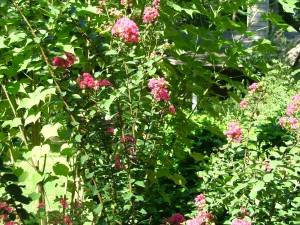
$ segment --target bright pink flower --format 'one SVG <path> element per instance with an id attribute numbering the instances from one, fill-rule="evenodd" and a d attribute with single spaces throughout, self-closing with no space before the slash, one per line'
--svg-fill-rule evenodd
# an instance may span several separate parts
<path id="1" fill-rule="evenodd" d="M 112 34 L 120 37 L 124 37 L 126 42 L 133 42 L 137 43 L 138 41 L 139 32 L 138 29 L 137 25 L 131 20 L 128 18 L 120 18 L 113 27 L 112 30 Z"/>
<path id="2" fill-rule="evenodd" d="M 72 221 L 71 221 L 69 216 L 65 216 L 64 221 L 64 223 L 68 224 L 66 225 L 72 224 Z"/>
<path id="3" fill-rule="evenodd" d="M 143 22 L 146 23 L 153 23 L 153 21 L 157 18 L 158 18 L 159 15 L 158 10 L 157 8 L 147 7 L 144 9 L 143 16 Z"/>
<path id="4" fill-rule="evenodd" d="M 168 222 L 173 225 L 180 225 L 184 222 L 186 221 L 184 217 L 184 216 L 179 213 L 174 213 L 176 214 L 173 214 L 171 218 L 170 218 Z"/>
<path id="5" fill-rule="evenodd" d="M 228 126 L 228 130 L 223 134 L 227 135 L 228 141 L 229 141 L 233 140 L 234 142 L 239 143 L 242 141 L 242 128 L 240 128 L 240 126 L 238 122 L 231 122 Z"/>
<path id="6" fill-rule="evenodd" d="M 71 53 L 65 53 L 66 59 L 65 59 L 61 57 L 56 57 L 58 56 L 54 57 L 54 58 L 52 62 L 53 65 L 65 69 L 69 67 L 74 64 L 74 63 L 76 59 L 75 55 Z"/>
<path id="7" fill-rule="evenodd" d="M 251 222 L 247 221 L 249 220 L 243 219 L 235 219 L 233 220 L 231 225 L 251 225 Z"/>
<path id="8" fill-rule="evenodd" d="M 243 109 L 247 107 L 249 103 L 247 102 L 249 101 L 243 100 L 242 100 L 239 105 L 240 105 L 240 108 Z"/>
<path id="9" fill-rule="evenodd" d="M 156 100 L 158 101 L 162 100 L 166 102 L 169 101 L 169 94 L 167 90 L 167 83 L 164 78 L 161 78 L 157 79 L 153 78 L 149 80 L 148 87 L 152 89 L 151 92 L 151 93 Z"/>
<path id="10" fill-rule="evenodd" d="M 63 199 L 61 200 L 60 201 L 61 206 L 65 208 L 69 208 L 69 206 L 66 200 Z"/>
<path id="11" fill-rule="evenodd" d="M 172 104 L 171 106 L 170 104 L 169 109 L 172 114 L 176 114 L 176 110 L 174 106 Z"/>
<path id="12" fill-rule="evenodd" d="M 255 82 L 253 83 L 249 86 L 250 93 L 251 92 L 255 92 L 259 85 L 259 83 Z"/>
<path id="13" fill-rule="evenodd" d="M 96 85 L 93 77 L 88 73 L 84 73 L 78 78 L 77 79 L 77 83 L 79 84 L 81 89 L 92 88 L 96 86 L 94 85 Z"/>

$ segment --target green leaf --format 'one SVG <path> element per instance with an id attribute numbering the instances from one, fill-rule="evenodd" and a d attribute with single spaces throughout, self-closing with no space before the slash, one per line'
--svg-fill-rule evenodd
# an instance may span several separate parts
<path id="1" fill-rule="evenodd" d="M 0 37 L 0 49 L 7 48 L 9 47 L 5 45 L 4 42 L 6 39 L 5 37 L 1 36 Z"/>
<path id="2" fill-rule="evenodd" d="M 187 187 L 185 185 L 187 181 L 186 180 L 182 175 L 174 173 L 172 176 L 173 181 L 178 185 L 180 185 L 185 188 Z"/>
<path id="3" fill-rule="evenodd" d="M 143 181 L 137 181 L 133 183 L 135 184 L 134 185 L 140 186 L 141 187 L 145 187 L 145 185 Z"/>
<path id="4" fill-rule="evenodd" d="M 76 135 L 75 138 L 76 143 L 77 142 L 81 142 L 82 136 L 83 135 Z"/>
<path id="5" fill-rule="evenodd" d="M 8 181 L 13 182 L 17 182 L 18 181 L 18 177 L 16 175 L 12 174 L 4 174 L 2 177 L 3 181 L 8 182 Z"/>
<path id="6" fill-rule="evenodd" d="M 10 184 L 5 187 L 6 192 L 7 192 L 12 195 L 21 195 L 23 192 L 19 186 L 15 184 Z"/>
<path id="7" fill-rule="evenodd" d="M 89 156 L 88 155 L 85 155 L 81 156 L 81 160 L 80 158 L 81 164 L 84 164 L 89 158 Z"/>
<path id="8" fill-rule="evenodd" d="M 67 177 L 69 172 L 69 168 L 64 164 L 60 163 L 55 163 L 57 164 L 53 165 L 53 170 L 56 175 L 59 175 Z"/>
<path id="9" fill-rule="evenodd" d="M 48 154 L 50 150 L 50 146 L 49 144 L 45 144 L 45 145 L 38 146 L 34 146 L 31 152 L 32 153 L 26 156 L 29 157 L 27 156 L 32 157 L 33 157 L 38 160 L 42 157 Z"/>
<path id="10" fill-rule="evenodd" d="M 250 199 L 255 199 L 257 195 L 258 192 L 264 188 L 265 184 L 265 182 L 261 181 L 257 181 L 254 185 L 249 195 Z"/>
<path id="11" fill-rule="evenodd" d="M 99 204 L 98 205 L 93 211 L 94 213 L 100 217 L 103 209 L 103 205 L 101 203 Z"/>
<path id="12" fill-rule="evenodd" d="M 263 180 L 267 183 L 273 180 L 274 178 L 274 174 L 272 173 L 267 173 L 269 174 L 265 174 L 263 178 Z"/>
<path id="13" fill-rule="evenodd" d="M 204 156 L 200 153 L 195 152 L 191 152 L 190 154 L 191 158 L 192 156 L 196 162 L 201 161 L 205 160 L 204 159 Z"/>
<path id="14" fill-rule="evenodd" d="M 25 123 L 24 126 L 25 126 L 31 123 L 35 123 L 40 117 L 41 116 L 41 112 L 39 112 L 35 115 L 30 115 L 25 119 Z"/>
<path id="15" fill-rule="evenodd" d="M 300 0 L 278 0 L 278 1 L 282 6 L 284 11 L 288 13 L 290 13 L 294 15 L 296 8 L 297 10 L 296 3 L 300 2 L 298 1 Z"/>
<path id="16" fill-rule="evenodd" d="M 19 118 L 14 118 L 11 124 L 11 127 L 17 127 L 21 125 L 22 125 L 21 119 Z"/>
<path id="17" fill-rule="evenodd" d="M 239 184 L 234 188 L 232 192 L 235 194 L 239 192 L 241 190 L 248 186 L 248 184 L 246 183 L 241 183 Z"/>
<path id="18" fill-rule="evenodd" d="M 42 135 L 43 135 L 45 140 L 49 139 L 51 137 L 58 137 L 58 130 L 61 126 L 61 124 L 57 123 L 53 125 L 49 124 L 44 126 L 43 127 L 41 131 Z"/>
<path id="19" fill-rule="evenodd" d="M 34 172 L 34 174 L 32 176 L 32 181 L 35 186 L 37 184 L 43 180 L 43 176 L 39 173 L 38 172 Z"/>
<path id="20" fill-rule="evenodd" d="M 40 198 L 41 194 L 42 193 L 40 193 L 33 192 L 28 195 L 32 200 L 33 201 L 38 200 Z"/>
<path id="21" fill-rule="evenodd" d="M 119 53 L 115 50 L 113 49 L 108 51 L 104 54 L 107 55 L 116 55 Z"/>

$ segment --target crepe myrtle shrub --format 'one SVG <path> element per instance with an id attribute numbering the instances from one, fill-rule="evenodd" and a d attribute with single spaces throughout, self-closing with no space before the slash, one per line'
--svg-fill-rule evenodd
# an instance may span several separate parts
<path id="1" fill-rule="evenodd" d="M 228 142 L 210 155 L 209 162 L 205 164 L 203 169 L 197 172 L 199 183 L 198 189 L 206 196 L 205 202 L 209 205 L 216 224 L 276 224 L 283 221 L 287 224 L 296 224 L 300 217 L 298 208 L 300 203 L 299 194 L 299 186 L 300 182 L 299 175 L 300 170 L 299 163 L 300 159 L 299 154 L 299 127 L 298 123 L 299 117 L 299 94 L 295 91 L 283 100 L 272 92 L 282 89 L 278 87 L 284 78 L 277 80 L 277 84 L 272 82 L 272 78 L 267 77 L 258 82 L 249 85 L 248 93 L 237 103 L 236 111 L 224 120 L 227 125 L 223 127 Z M 275 111 L 268 107 L 276 102 L 283 107 L 279 110 Z M 241 209 L 246 210 L 246 214 L 241 212 Z"/>

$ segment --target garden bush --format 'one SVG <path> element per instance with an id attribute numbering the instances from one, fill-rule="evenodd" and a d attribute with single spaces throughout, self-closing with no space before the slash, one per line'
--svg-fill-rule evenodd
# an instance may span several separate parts
<path id="1" fill-rule="evenodd" d="M 143 1 L 48 1 L 36 1 L 2 0 L 0 4 L 0 49 L 1 119 L 0 142 L 1 150 L 0 171 L 1 179 L 0 220 L 5 224 L 146 224 L 215 223 L 241 223 L 246 221 L 258 223 L 279 221 L 284 218 L 291 223 L 299 218 L 296 209 L 298 202 L 297 189 L 298 181 L 296 115 L 294 119 L 283 117 L 278 125 L 279 115 L 283 113 L 289 98 L 297 94 L 287 81 L 296 75 L 286 76 L 290 68 L 278 62 L 270 62 L 276 56 L 273 43 L 266 41 L 255 42 L 245 50 L 240 43 L 223 39 L 222 32 L 235 29 L 243 35 L 249 34 L 245 24 L 229 20 L 227 15 L 237 11 L 239 7 L 246 8 L 257 2 L 244 1 L 228 6 L 227 2 L 204 3 L 208 8 L 196 1 L 177 2 Z M 242 111 L 237 110 L 235 106 L 219 100 L 213 88 L 224 82 L 230 91 L 228 95 L 238 101 L 245 93 L 244 84 L 222 73 L 224 68 L 205 68 L 203 62 L 196 61 L 196 54 L 209 54 L 205 60 L 214 65 L 225 60 L 225 65 L 243 73 L 245 77 L 260 81 L 244 99 Z M 227 134 L 233 138 L 226 145 L 225 124 L 234 122 Z M 205 18 L 205 27 L 193 22 L 193 15 Z M 191 109 L 192 93 L 198 96 L 197 107 Z M 251 57 L 254 51 L 258 54 L 254 61 Z M 173 57 L 178 63 L 174 65 L 169 61 Z M 225 51 L 226 59 L 217 56 Z M 275 54 L 270 57 L 265 56 L 271 52 Z M 293 102 L 296 114 L 298 109 Z"/>

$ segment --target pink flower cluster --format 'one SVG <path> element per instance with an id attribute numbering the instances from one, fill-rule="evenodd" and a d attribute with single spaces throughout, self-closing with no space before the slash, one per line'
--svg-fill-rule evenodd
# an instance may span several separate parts
<path id="1" fill-rule="evenodd" d="M 240 143 L 242 140 L 242 128 L 240 128 L 240 126 L 238 122 L 231 122 L 228 126 L 228 130 L 223 134 L 227 135 L 228 141 L 233 141 L 237 143 Z"/>
<path id="2" fill-rule="evenodd" d="M 66 200 L 62 199 L 60 201 L 60 205 L 64 208 L 69 208 L 69 206 Z"/>
<path id="3" fill-rule="evenodd" d="M 179 213 L 175 213 L 175 215 L 174 213 L 170 219 L 166 218 L 162 221 L 166 224 L 166 223 L 172 225 L 179 225 L 183 224 L 186 220 L 185 220 L 184 216 Z"/>
<path id="4" fill-rule="evenodd" d="M 292 100 L 288 105 L 286 110 L 286 114 L 289 116 L 290 116 L 295 113 L 295 112 L 300 111 L 300 93 L 296 94 L 298 95 L 292 96 L 291 100 Z"/>
<path id="5" fill-rule="evenodd" d="M 61 57 L 56 57 L 58 56 L 54 57 L 54 58 L 52 62 L 53 65 L 65 69 L 69 67 L 74 64 L 74 63 L 76 59 L 75 55 L 71 53 L 65 53 L 66 59 Z"/>
<path id="6" fill-rule="evenodd" d="M 299 93 L 294 96 L 292 96 L 291 101 L 292 102 L 289 102 L 285 111 L 287 116 L 280 118 L 278 122 L 281 127 L 290 130 L 294 130 L 299 129 L 299 124 L 297 118 L 293 117 L 293 114 L 300 112 L 300 93 Z"/>
<path id="7" fill-rule="evenodd" d="M 240 105 L 241 110 L 242 109 L 244 109 L 249 105 L 248 101 L 244 100 L 242 100 L 239 105 Z"/>
<path id="8" fill-rule="evenodd" d="M 146 23 L 153 23 L 154 20 L 158 18 L 159 14 L 158 12 L 160 8 L 160 4 L 159 6 L 160 0 L 154 0 L 152 4 L 154 6 L 152 7 L 147 7 L 144 9 L 143 16 L 143 22 Z"/>
<path id="9" fill-rule="evenodd" d="M 132 4 L 132 0 L 120 0 L 120 4 L 124 6 L 130 6 L 131 8 Z"/>
<path id="10" fill-rule="evenodd" d="M 235 219 L 233 220 L 231 225 L 251 225 L 251 222 L 250 222 L 244 218 L 242 219 Z"/>
<path id="11" fill-rule="evenodd" d="M 2 213 L 1 215 L 0 213 L 0 221 L 2 220 L 4 221 L 2 221 L 4 225 L 12 225 L 16 224 L 18 225 L 21 223 L 14 221 L 7 221 L 10 217 L 9 218 L 9 214 L 14 213 L 11 207 L 9 207 L 9 205 L 5 202 L 0 202 L 0 209 Z"/>
<path id="12" fill-rule="evenodd" d="M 281 127 L 283 128 L 290 129 L 290 128 L 295 130 L 299 128 L 298 120 L 296 118 L 292 117 L 284 117 L 280 118 L 278 122 Z"/>
<path id="13" fill-rule="evenodd" d="M 199 210 L 203 209 L 206 203 L 206 199 L 205 201 L 206 197 L 202 194 L 201 194 L 197 196 L 194 201 L 195 201 L 195 205 L 198 207 L 198 211 Z"/>
<path id="14" fill-rule="evenodd" d="M 100 7 L 106 6 L 107 5 L 106 0 L 99 0 L 98 3 Z M 101 14 L 103 10 L 102 8 L 97 8 L 96 11 L 97 14 Z"/>
<path id="15" fill-rule="evenodd" d="M 124 37 L 126 42 L 133 42 L 137 43 L 138 41 L 139 32 L 138 29 L 137 25 L 133 21 L 128 18 L 120 18 L 113 27 L 112 30 L 112 35 L 115 35 L 120 37 Z"/>
<path id="16" fill-rule="evenodd" d="M 158 78 L 160 79 L 153 78 L 149 80 L 148 86 L 151 90 L 152 88 L 151 93 L 156 100 L 158 101 L 162 100 L 166 102 L 169 101 L 169 94 L 167 89 L 168 87 L 168 85 L 164 78 Z"/>
<path id="17" fill-rule="evenodd" d="M 106 79 L 95 81 L 91 74 L 87 73 L 84 73 L 76 80 L 79 85 L 81 89 L 94 88 L 94 87 L 99 88 L 104 87 L 111 86 L 111 83 Z"/>
<path id="18" fill-rule="evenodd" d="M 211 213 L 209 213 L 205 210 L 204 209 L 206 203 L 206 199 L 205 195 L 201 194 L 195 198 L 195 204 L 198 208 L 198 211 L 196 215 L 193 219 L 187 221 L 186 225 L 207 225 L 212 224 L 214 219 L 214 215 Z"/>
<path id="19" fill-rule="evenodd" d="M 259 87 L 259 83 L 256 82 L 252 83 L 249 87 L 249 89 L 251 93 L 255 92 L 258 88 Z"/>

